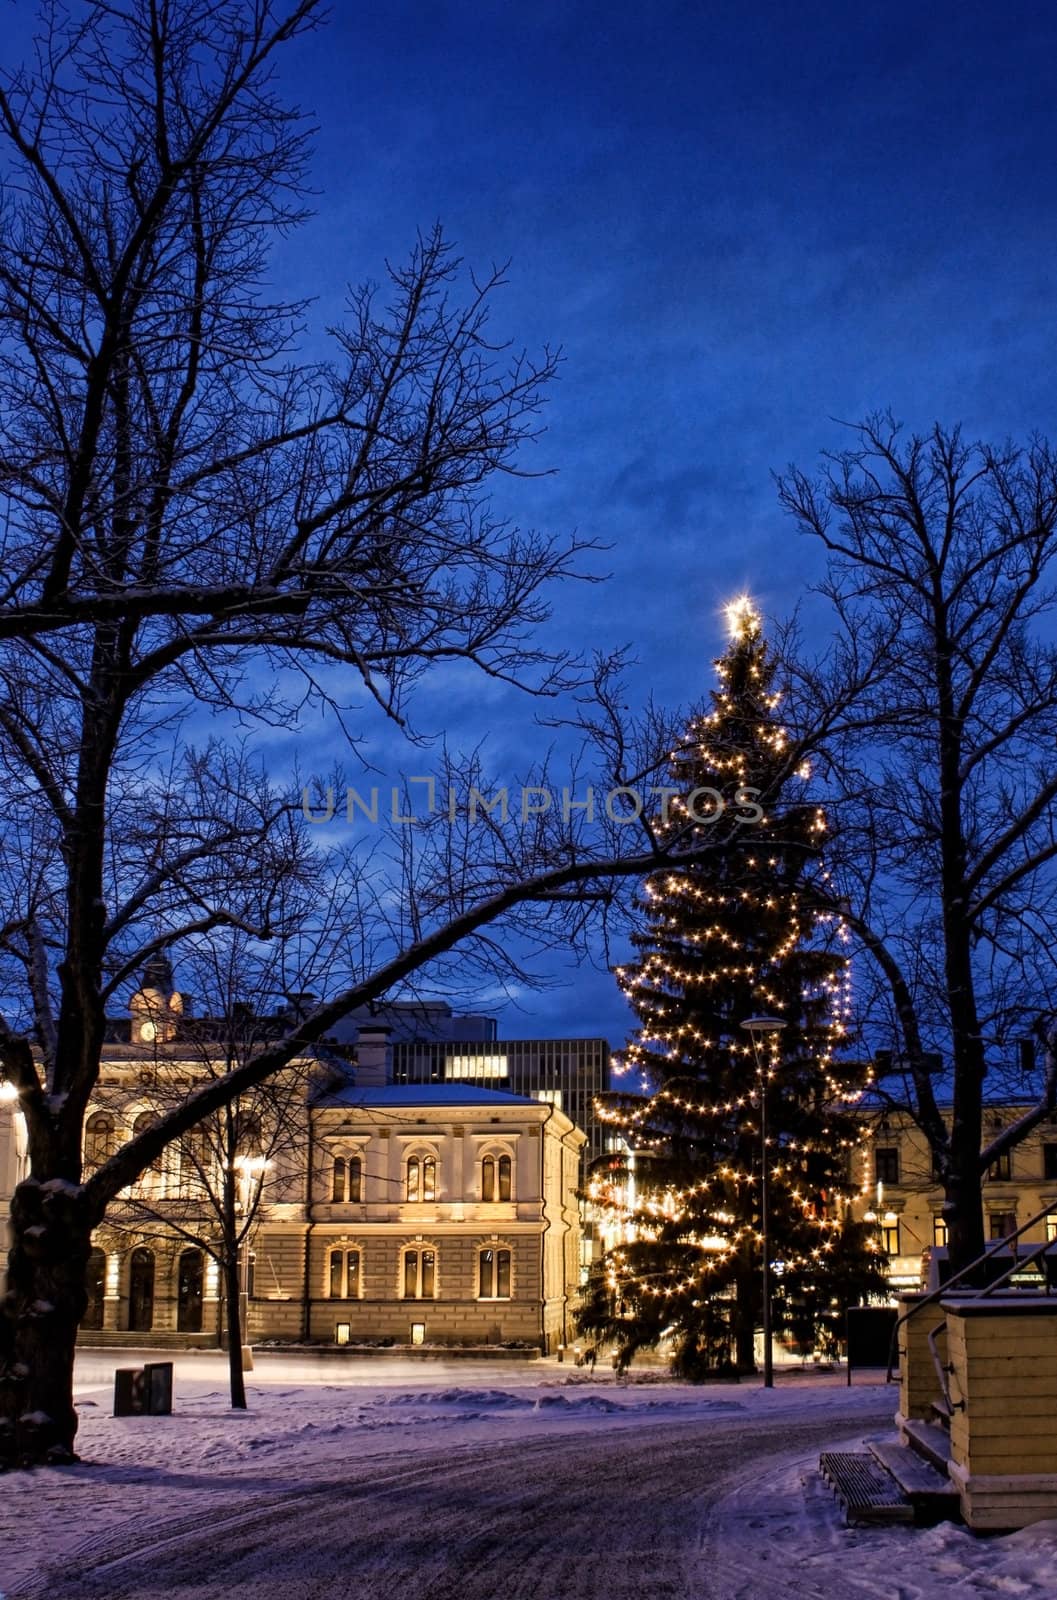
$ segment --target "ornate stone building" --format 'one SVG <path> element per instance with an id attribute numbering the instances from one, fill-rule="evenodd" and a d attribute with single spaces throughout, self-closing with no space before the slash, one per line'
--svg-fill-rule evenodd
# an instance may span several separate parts
<path id="1" fill-rule="evenodd" d="M 224 1169 L 236 1172 L 239 1211 L 253 1218 L 240 1260 L 250 1342 L 516 1344 L 551 1350 L 567 1340 L 580 1276 L 579 1181 L 584 1135 L 557 1104 L 469 1084 L 392 1085 L 387 1029 L 362 1025 L 354 1065 L 324 1055 L 296 1062 L 263 1095 L 245 1097 L 234 1110 L 235 1142 L 226 1152 L 221 1141 L 194 1129 L 112 1207 L 93 1244 L 82 1342 L 116 1344 L 215 1345 L 222 1332 L 221 1275 L 217 1265 Z M 184 1096 L 195 1083 L 224 1069 L 224 1050 L 209 1041 L 209 1027 L 189 1022 L 166 963 L 153 963 L 131 1003 L 123 1040 L 105 1046 L 100 1081 L 86 1120 L 85 1167 L 97 1166 L 141 1127 Z M 0 1102 L 0 1208 L 19 1175 L 21 1118 L 10 1102 Z"/>

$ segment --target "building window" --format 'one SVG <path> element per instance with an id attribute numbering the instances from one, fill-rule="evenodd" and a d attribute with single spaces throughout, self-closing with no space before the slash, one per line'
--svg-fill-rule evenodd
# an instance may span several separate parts
<path id="1" fill-rule="evenodd" d="M 995 1161 L 990 1164 L 987 1175 L 989 1181 L 1003 1181 L 1010 1180 L 1012 1176 L 1011 1165 L 1011 1151 L 1006 1150 Z"/>
<path id="2" fill-rule="evenodd" d="M 212 1145 L 209 1133 L 203 1126 L 197 1125 L 189 1130 L 181 1137 L 177 1149 L 177 1181 L 180 1195 L 184 1197 L 199 1195 L 209 1187 L 215 1168 Z"/>
<path id="3" fill-rule="evenodd" d="M 330 1250 L 328 1261 L 328 1293 L 330 1298 L 341 1299 L 359 1298 L 361 1291 L 361 1253 L 358 1248 L 348 1249 L 342 1247 Z"/>
<path id="4" fill-rule="evenodd" d="M 362 1178 L 362 1163 L 359 1157 L 342 1158 L 335 1158 L 333 1166 L 332 1203 L 357 1203 L 361 1202 Z"/>
<path id="5" fill-rule="evenodd" d="M 406 1178 L 406 1197 L 408 1202 L 433 1201 L 436 1196 L 436 1160 L 431 1156 L 419 1157 L 413 1156 L 407 1161 Z"/>
<path id="6" fill-rule="evenodd" d="M 938 1213 L 933 1215 L 933 1245 L 940 1247 L 946 1247 L 948 1242 L 948 1228 L 942 1216 Z"/>
<path id="7" fill-rule="evenodd" d="M 888 1185 L 898 1185 L 900 1181 L 899 1174 L 899 1152 L 898 1147 L 890 1146 L 884 1146 L 875 1148 L 875 1181 Z"/>
<path id="8" fill-rule="evenodd" d="M 162 1159 L 159 1157 L 144 1170 L 133 1187 L 133 1192 L 138 1194 L 141 1199 L 149 1199 L 160 1195 L 163 1179 Z M 135 1118 L 132 1129 L 134 1139 L 158 1123 L 159 1119 L 158 1115 L 152 1112 L 144 1111 Z"/>
<path id="9" fill-rule="evenodd" d="M 202 1332 L 204 1280 L 204 1257 L 201 1249 L 191 1248 L 181 1252 L 178 1262 L 178 1284 L 177 1331 L 196 1333 Z"/>
<path id="10" fill-rule="evenodd" d="M 478 1258 L 479 1266 L 479 1299 L 509 1299 L 511 1279 L 511 1253 L 509 1249 L 499 1249 L 489 1246 L 480 1250 Z"/>
<path id="11" fill-rule="evenodd" d="M 884 1252 L 890 1256 L 897 1256 L 901 1253 L 900 1248 L 900 1226 L 897 1220 L 890 1223 L 886 1221 L 881 1226 L 881 1245 Z"/>
<path id="12" fill-rule="evenodd" d="M 114 1152 L 115 1144 L 115 1126 L 113 1118 L 108 1113 L 98 1112 L 89 1117 L 85 1129 L 85 1166 L 87 1170 L 94 1170 L 101 1166 Z"/>
<path id="13" fill-rule="evenodd" d="M 511 1197 L 512 1162 L 508 1155 L 495 1156 L 487 1155 L 482 1159 L 481 1188 L 481 1197 L 483 1202 L 508 1202 Z"/>
<path id="14" fill-rule="evenodd" d="M 403 1297 L 418 1299 L 434 1297 L 436 1281 L 435 1262 L 435 1252 L 431 1249 L 413 1248 L 405 1251 L 403 1262 Z"/>
<path id="15" fill-rule="evenodd" d="M 1046 1238 L 1048 1242 L 1057 1242 L 1057 1215 L 1051 1213 L 1045 1218 L 1046 1228 Z"/>
<path id="16" fill-rule="evenodd" d="M 989 1239 L 994 1240 L 1006 1238 L 1015 1233 L 1017 1225 L 1016 1215 L 1015 1211 L 994 1211 L 989 1214 Z"/>
<path id="17" fill-rule="evenodd" d="M 131 1254 L 128 1327 L 129 1331 L 151 1332 L 153 1322 L 155 1266 L 153 1251 L 139 1246 Z"/>
<path id="18" fill-rule="evenodd" d="M 1057 1144 L 1051 1143 L 1045 1143 L 1042 1148 L 1043 1152 L 1043 1177 L 1048 1180 L 1057 1180 Z"/>

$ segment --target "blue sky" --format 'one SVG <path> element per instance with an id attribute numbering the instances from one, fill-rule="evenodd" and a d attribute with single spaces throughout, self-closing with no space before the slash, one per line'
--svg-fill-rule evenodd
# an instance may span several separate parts
<path id="1" fill-rule="evenodd" d="M 322 192 L 314 222 L 282 251 L 282 274 L 319 293 L 319 320 L 337 314 L 345 287 L 405 254 L 416 230 L 439 219 L 470 263 L 512 262 L 497 325 L 520 345 L 561 344 L 566 361 L 531 465 L 555 469 L 555 477 L 503 486 L 498 503 L 521 523 L 604 539 L 609 584 L 555 596 L 557 634 L 584 647 L 629 643 L 638 661 L 631 692 L 688 704 L 709 688 L 724 598 L 748 587 L 771 614 L 789 613 L 820 573 L 819 555 L 778 514 L 770 473 L 841 443 L 839 423 L 888 406 L 912 427 L 960 420 L 974 437 L 1053 433 L 1057 120 L 1051 70 L 1057 54 L 1057 13 L 1045 6 L 654 3 L 436 3 L 390 0 L 379 6 L 336 5 L 331 27 L 296 47 L 283 80 L 320 121 L 314 177 Z M 599 1033 L 621 1043 L 628 1016 L 610 977 L 556 971 L 567 983 L 501 1015 L 506 1034 Z M 419 720 L 459 742 L 491 734 L 496 752 L 531 740 L 532 709 L 503 698 L 482 702 L 454 680 L 424 695 Z"/>

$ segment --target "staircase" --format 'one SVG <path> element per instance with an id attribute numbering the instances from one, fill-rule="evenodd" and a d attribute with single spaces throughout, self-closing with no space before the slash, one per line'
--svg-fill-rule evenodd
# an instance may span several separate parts
<path id="1" fill-rule="evenodd" d="M 829 1482 L 844 1509 L 846 1522 L 851 1526 L 905 1524 L 926 1527 L 945 1520 L 958 1520 L 959 1497 L 946 1474 L 946 1456 L 941 1471 L 935 1459 L 919 1454 L 916 1448 L 895 1440 L 870 1443 L 866 1452 L 822 1452 L 819 1464 L 821 1475 Z"/>
<path id="2" fill-rule="evenodd" d="M 819 1468 L 843 1507 L 849 1526 L 898 1524 L 930 1527 L 943 1520 L 962 1520 L 962 1509 L 973 1527 L 999 1526 L 978 1521 L 976 1503 L 963 1498 L 954 1479 L 965 1479 L 964 1467 L 952 1469 L 951 1424 L 957 1414 L 962 1418 L 956 1426 L 964 1433 L 968 1417 L 964 1389 L 950 1383 L 954 1368 L 940 1347 L 951 1314 L 957 1322 L 964 1312 L 950 1310 L 962 1298 L 981 1303 L 995 1296 L 994 1311 L 1001 1310 L 999 1302 L 1017 1301 L 1017 1311 L 1029 1301 L 1041 1312 L 1041 1301 L 1055 1302 L 1045 1275 L 1056 1249 L 1051 1239 L 1018 1256 L 1017 1242 L 1021 1235 L 1057 1210 L 1056 1201 L 1021 1226 L 1014 1235 L 994 1242 L 983 1255 L 936 1290 L 923 1296 L 896 1324 L 886 1381 L 892 1380 L 899 1329 L 929 1307 L 935 1316 L 940 1298 L 950 1296 L 939 1321 L 927 1331 L 927 1339 L 904 1337 L 905 1359 L 911 1363 L 909 1379 L 904 1373 L 899 1438 L 869 1443 L 863 1451 L 825 1451 L 820 1457 Z M 989 1276 L 1004 1263 L 994 1258 L 1012 1249 L 1012 1264 L 980 1289 L 965 1285 L 981 1269 Z M 917 1385 L 917 1416 L 904 1415 L 908 1383 Z M 1037 1264 L 1042 1288 L 1024 1287 L 1025 1268 Z M 928 1373 L 933 1372 L 938 1393 L 928 1404 Z M 911 1361 L 911 1344 L 921 1353 Z"/>

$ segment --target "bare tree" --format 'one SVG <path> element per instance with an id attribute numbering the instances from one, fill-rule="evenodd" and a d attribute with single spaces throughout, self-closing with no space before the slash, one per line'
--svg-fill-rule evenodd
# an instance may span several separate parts
<path id="1" fill-rule="evenodd" d="M 252 735 L 324 704 L 357 737 L 345 687 L 350 679 L 399 724 L 415 679 L 438 662 L 458 661 L 541 694 L 557 694 L 577 676 L 533 643 L 546 585 L 575 571 L 578 550 L 496 523 L 484 496 L 490 477 L 516 469 L 518 448 L 533 437 L 553 359 L 512 356 L 489 339 L 487 316 L 498 273 L 456 298 L 457 265 L 437 233 L 422 240 L 384 293 L 356 293 L 327 362 L 297 362 L 304 307 L 270 303 L 265 292 L 268 246 L 302 215 L 305 124 L 280 101 L 272 77 L 277 52 L 317 23 L 319 0 L 129 0 L 122 8 L 97 1 L 76 10 L 46 4 L 35 66 L 0 81 L 0 124 L 8 165 L 0 219 L 0 767 L 3 773 L 0 1061 L 26 1121 L 31 1173 L 13 1197 L 8 1283 L 0 1325 L 0 1462 L 70 1460 L 76 1429 L 71 1370 L 91 1235 L 111 1203 L 175 1142 L 299 1058 L 345 1013 L 394 991 L 459 947 L 480 968 L 506 960 L 512 935 L 582 940 L 589 911 L 605 913 L 621 883 L 658 867 L 679 841 L 607 814 L 523 809 L 510 829 L 438 810 L 415 843 L 346 851 L 308 839 L 297 786 L 270 782 Z M 151 957 L 172 957 L 225 928 L 280 949 L 295 990 L 312 962 L 326 975 L 310 1015 L 195 1089 L 91 1172 L 82 1171 L 83 1121 L 98 1082 L 107 1011 Z M 611 783 L 648 772 L 667 750 L 640 758 L 628 744 L 601 668 L 590 729 Z M 316 854 L 330 883 L 300 930 L 286 897 Z M 212 714 L 213 739 L 196 747 L 180 727 L 186 711 Z"/>
<path id="2" fill-rule="evenodd" d="M 241 1095 L 224 1102 L 192 1127 L 108 1209 L 107 1234 L 193 1247 L 213 1260 L 221 1282 L 232 1408 L 247 1408 L 243 1356 L 251 1248 L 263 1207 L 276 1202 L 304 1202 L 306 1179 L 303 1166 L 311 1093 L 330 1069 L 312 1056 L 291 1061 L 283 1070 Z M 193 989 L 194 1015 L 181 1000 L 176 1024 L 159 1006 L 153 1067 L 146 1088 L 140 1068 L 134 1083 L 101 1088 L 92 1104 L 120 1112 L 132 1089 L 143 1121 L 160 1121 L 182 1106 L 190 1087 L 222 1080 L 287 1031 L 304 999 L 281 996 L 282 968 L 287 952 L 278 938 L 261 948 L 237 931 L 211 935 L 183 949 L 182 975 Z M 172 970 L 165 959 L 150 964 L 172 988 Z M 292 934 L 304 932 L 303 914 L 295 919 Z M 312 974 L 303 959 L 297 969 L 301 979 Z M 150 1010 L 149 1000 L 141 997 L 140 1008 Z"/>
<path id="3" fill-rule="evenodd" d="M 823 720 L 827 738 L 819 770 L 834 828 L 834 888 L 867 957 L 866 1013 L 891 1065 L 883 1088 L 906 1097 L 930 1144 L 946 1186 L 945 1214 L 954 1262 L 969 1263 L 983 1249 L 982 1178 L 988 1166 L 1052 1110 L 1057 1087 L 1051 994 L 1056 976 L 1052 933 L 1057 911 L 1057 654 L 1053 641 L 1057 540 L 1057 460 L 1045 441 L 997 447 L 966 443 L 957 428 L 909 437 L 886 415 L 857 427 L 853 447 L 831 456 L 818 479 L 794 470 L 779 481 L 781 501 L 801 528 L 820 540 L 829 554 L 829 576 L 821 588 L 835 623 L 832 648 L 809 665 L 794 634 L 785 649 L 802 728 Z M 982 1106 L 987 1093 L 1033 1097 L 1033 1108 L 984 1145 Z M 1028 1079 L 1010 1074 L 1020 1039 L 1041 1036 L 1046 1066 Z M 948 1129 L 939 1100 L 949 1086 L 954 1118 Z M 862 674 L 864 656 L 877 670 Z"/>

